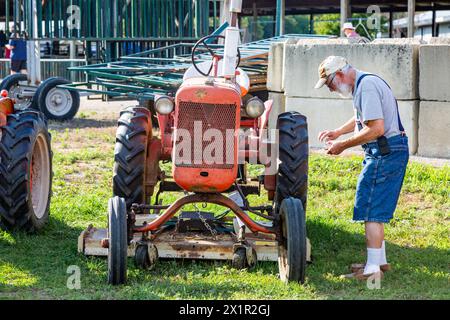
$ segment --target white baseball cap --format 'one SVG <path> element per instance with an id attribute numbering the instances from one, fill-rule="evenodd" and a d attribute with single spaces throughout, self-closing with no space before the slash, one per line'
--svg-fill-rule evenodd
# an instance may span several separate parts
<path id="1" fill-rule="evenodd" d="M 319 79 L 314 88 L 317 89 L 321 88 L 326 82 L 328 77 L 329 76 L 334 73 L 342 69 L 348 64 L 347 60 L 343 57 L 339 56 L 330 56 L 323 60 L 320 65 L 318 69 Z"/>
<path id="2" fill-rule="evenodd" d="M 351 22 L 348 22 L 344 23 L 342 28 L 341 30 L 349 29 L 353 29 L 354 30 L 355 28 L 352 24 Z"/>

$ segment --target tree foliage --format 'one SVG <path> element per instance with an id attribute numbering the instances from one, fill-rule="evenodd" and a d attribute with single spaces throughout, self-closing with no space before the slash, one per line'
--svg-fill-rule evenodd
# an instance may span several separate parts
<path id="1" fill-rule="evenodd" d="M 314 18 L 314 33 L 324 35 L 333 35 L 340 36 L 340 14 L 324 14 L 322 15 L 316 15 Z M 377 34 L 379 30 L 375 29 L 371 29 L 368 21 L 372 14 L 352 14 L 352 23 L 356 28 L 356 32 L 362 36 L 372 38 L 376 38 Z M 386 33 L 388 30 L 386 24 L 388 20 L 385 15 L 381 15 L 380 27 L 382 33 Z M 360 20 L 353 20 L 354 19 L 362 19 Z"/>

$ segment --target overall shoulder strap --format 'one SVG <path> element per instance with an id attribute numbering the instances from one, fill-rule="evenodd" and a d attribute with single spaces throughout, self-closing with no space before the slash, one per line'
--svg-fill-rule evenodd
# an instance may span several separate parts
<path id="1" fill-rule="evenodd" d="M 386 81 L 380 77 L 374 74 L 368 73 L 364 73 L 366 74 L 361 75 L 359 79 L 357 81 L 355 87 L 355 93 L 362 79 L 366 77 L 367 76 L 374 76 L 382 80 L 388 87 L 388 88 L 392 90 Z M 404 133 L 405 131 L 400 118 L 398 107 L 398 103 L 396 98 L 394 96 L 394 99 L 396 103 L 397 110 L 398 122 L 399 129 L 401 133 Z M 361 123 L 358 124 L 361 125 Z M 359 129 L 361 129 L 360 127 Z"/>

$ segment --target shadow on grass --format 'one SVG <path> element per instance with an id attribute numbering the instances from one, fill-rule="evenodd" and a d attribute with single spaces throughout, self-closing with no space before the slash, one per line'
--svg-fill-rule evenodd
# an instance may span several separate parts
<path id="1" fill-rule="evenodd" d="M 392 271 L 386 272 L 384 278 L 381 282 L 381 290 L 368 290 L 366 282 L 349 279 L 339 279 L 340 275 L 351 273 L 349 269 L 350 263 L 361 263 L 366 261 L 366 246 L 364 234 L 351 233 L 339 228 L 331 228 L 327 224 L 316 221 L 308 222 L 308 233 L 312 243 L 314 262 L 307 270 L 308 283 L 313 286 L 317 293 L 332 298 L 344 297 L 349 298 L 356 298 L 364 294 L 360 288 L 370 291 L 370 296 L 379 295 L 379 298 L 429 298 L 444 297 L 448 287 L 449 273 L 450 251 L 430 246 L 422 248 L 405 247 L 394 244 L 387 239 L 386 244 L 387 261 L 392 265 Z"/>
<path id="2" fill-rule="evenodd" d="M 365 261 L 365 240 L 363 234 L 351 233 L 316 220 L 308 222 L 308 233 L 312 243 L 313 263 L 307 267 L 307 283 L 305 289 L 298 286 L 283 287 L 284 285 L 276 283 L 278 268 L 274 262 L 260 262 L 254 269 L 241 272 L 226 270 L 225 274 L 218 270 L 221 280 L 214 284 L 215 270 L 230 264 L 226 262 L 194 262 L 187 260 L 163 260 L 154 271 L 145 271 L 134 268 L 129 258 L 129 281 L 127 286 L 112 287 L 106 284 L 107 263 L 105 258 L 85 257 L 77 252 L 77 239 L 83 228 L 73 227 L 58 219 L 51 218 L 49 226 L 37 235 L 29 235 L 19 232 L 9 233 L 8 239 L 0 238 L 0 281 L 0 290 L 2 296 L 21 297 L 41 299 L 58 298 L 81 299 L 157 299 L 176 296 L 183 298 L 215 298 L 227 299 L 243 292 L 250 298 L 263 298 L 270 295 L 272 299 L 277 299 L 277 292 L 288 300 L 290 295 L 308 294 L 330 299 L 343 298 L 347 299 L 370 298 L 448 298 L 448 268 L 450 257 L 449 251 L 433 247 L 419 248 L 406 248 L 387 242 L 388 259 L 393 268 L 382 281 L 382 290 L 368 290 L 365 283 L 354 280 L 341 280 L 338 276 L 348 272 L 348 266 L 352 263 Z M 81 272 L 82 290 L 68 290 L 67 285 L 68 276 L 67 268 L 73 265 L 79 266 Z M 12 271 L 2 269 L 6 264 Z M 270 283 L 266 289 L 261 283 Z M 257 281 L 259 276 L 263 278 L 263 282 Z"/>
<path id="3" fill-rule="evenodd" d="M 77 118 L 73 118 L 75 119 L 64 121 L 49 121 L 49 129 L 59 131 L 64 131 L 67 129 L 73 129 L 80 128 L 78 129 L 91 128 L 97 128 L 116 127 L 118 118 L 113 120 L 111 119 L 97 119 Z"/>

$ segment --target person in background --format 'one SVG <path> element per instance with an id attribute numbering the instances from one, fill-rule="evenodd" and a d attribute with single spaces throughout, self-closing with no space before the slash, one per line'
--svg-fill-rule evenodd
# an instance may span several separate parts
<path id="1" fill-rule="evenodd" d="M 20 73 L 27 74 L 27 48 L 26 41 L 18 37 L 18 33 L 14 33 L 14 36 L 10 40 L 6 47 L 11 50 L 11 74 Z"/>
<path id="2" fill-rule="evenodd" d="M 0 30 L 0 58 L 4 58 L 5 56 L 5 47 L 8 42 L 7 43 L 7 38 L 5 32 L 2 30 Z"/>
<path id="3" fill-rule="evenodd" d="M 351 22 L 347 22 L 343 25 L 342 29 L 344 33 L 347 38 L 358 38 L 361 36 L 354 30 L 357 29 L 353 26 Z"/>

